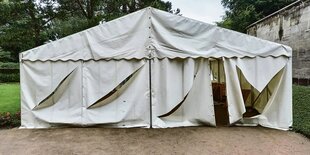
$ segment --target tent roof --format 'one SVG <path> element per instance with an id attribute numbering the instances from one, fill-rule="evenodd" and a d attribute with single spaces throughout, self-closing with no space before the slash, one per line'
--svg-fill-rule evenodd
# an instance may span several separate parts
<path id="1" fill-rule="evenodd" d="M 231 57 L 269 57 L 267 56 L 277 57 L 282 56 L 291 57 L 293 51 L 290 47 L 261 39 L 237 32 L 225 29 L 209 24 L 148 7 L 141 10 L 111 21 L 63 38 L 41 46 L 24 52 L 20 54 L 20 60 L 39 61 L 66 61 L 112 59 L 140 59 L 152 57 L 163 58 L 185 58 L 189 57 L 193 58 L 202 57 L 208 58 Z"/>

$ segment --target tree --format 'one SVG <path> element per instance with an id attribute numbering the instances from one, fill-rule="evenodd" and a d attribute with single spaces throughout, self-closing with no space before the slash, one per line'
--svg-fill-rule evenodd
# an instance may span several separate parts
<path id="1" fill-rule="evenodd" d="M 1 18 L 0 27 L 0 46 L 3 50 L 12 52 L 12 56 L 16 62 L 18 59 L 18 53 L 40 45 L 47 41 L 49 37 L 46 30 L 50 27 L 52 20 L 56 18 L 61 14 L 61 10 L 57 10 L 58 6 L 55 0 L 39 0 L 41 1 L 33 0 L 25 0 L 27 1 L 19 0 L 10 0 L 12 1 L 0 2 L 0 20 Z"/>
<path id="2" fill-rule="evenodd" d="M 171 3 L 160 0 L 0 0 L 0 48 L 4 51 L 3 58 L 7 58 L 7 52 L 11 52 L 12 60 L 18 61 L 18 56 L 20 52 L 39 46 L 51 40 L 55 40 L 91 27 L 98 25 L 100 21 L 108 21 L 138 10 L 148 6 L 152 6 L 169 12 L 178 14 L 181 10 L 171 10 Z"/>
<path id="3" fill-rule="evenodd" d="M 15 61 L 11 59 L 13 58 L 12 57 L 10 52 L 4 51 L 4 50 L 0 48 L 0 62 L 6 62 Z"/>
<path id="4" fill-rule="evenodd" d="M 278 10 L 295 1 L 297 0 L 242 0 L 222 0 L 221 2 L 223 6 L 227 9 L 224 16 L 222 21 L 217 23 L 217 25 L 226 28 L 234 30 L 241 32 L 246 32 L 246 27 L 258 20 L 264 17 L 269 15 L 274 12 Z"/>
<path id="5" fill-rule="evenodd" d="M 179 14 L 180 13 L 180 9 L 172 10 L 172 3 L 168 1 L 156 0 L 117 0 L 119 1 L 111 0 L 106 0 L 106 6 L 103 11 L 103 19 L 106 21 L 112 20 L 121 16 L 131 13 L 149 6 L 168 12 L 175 14 Z"/>
<path id="6" fill-rule="evenodd" d="M 109 21 L 122 16 L 136 11 L 146 7 L 151 6 L 169 12 L 178 14 L 180 11 L 179 9 L 175 10 L 171 10 L 172 6 L 171 2 L 167 2 L 160 0 L 58 0 L 59 3 L 62 10 L 65 10 L 72 15 L 84 18 L 88 21 L 88 28 L 98 24 L 101 21 Z"/>
<path id="7" fill-rule="evenodd" d="M 49 33 L 53 36 L 52 40 L 64 37 L 68 35 L 72 34 L 97 25 L 102 21 L 109 21 L 133 12 L 144 8 L 150 6 L 175 14 L 179 14 L 180 10 L 172 10 L 172 6 L 171 2 L 167 2 L 160 0 L 58 0 L 59 6 L 60 4 L 60 9 L 66 12 L 62 19 L 57 19 L 53 20 L 52 24 L 52 28 Z"/>
<path id="8" fill-rule="evenodd" d="M 11 51 L 12 55 L 16 55 L 15 58 L 17 62 L 17 58 L 18 52 L 22 50 L 27 48 L 27 38 L 24 36 L 28 36 L 30 35 L 26 29 L 27 27 L 26 20 L 17 10 L 21 9 L 20 5 L 13 3 L 5 2 L 1 2 L 0 5 L 0 47 L 2 47 L 3 51 Z"/>

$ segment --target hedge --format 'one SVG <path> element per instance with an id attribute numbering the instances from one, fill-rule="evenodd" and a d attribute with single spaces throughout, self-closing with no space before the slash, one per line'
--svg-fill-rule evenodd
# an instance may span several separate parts
<path id="1" fill-rule="evenodd" d="M 5 62 L 0 62 L 0 69 L 19 69 L 19 63 L 9 62 L 7 62 L 3 63 Z"/>
<path id="2" fill-rule="evenodd" d="M 9 82 L 19 82 L 20 80 L 19 75 L 20 77 L 19 72 L 19 63 L 9 62 L 5 62 L 7 63 L 0 62 L 0 83 Z"/>
<path id="3" fill-rule="evenodd" d="M 0 73 L 0 83 L 9 82 L 18 82 L 20 81 L 20 77 L 19 73 L 9 73 L 11 74 L 4 73 Z"/>

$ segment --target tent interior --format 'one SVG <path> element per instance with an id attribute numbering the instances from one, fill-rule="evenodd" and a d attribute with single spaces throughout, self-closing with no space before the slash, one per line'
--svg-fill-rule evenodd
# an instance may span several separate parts
<path id="1" fill-rule="evenodd" d="M 276 74 L 272 79 L 261 92 L 260 92 L 251 85 L 247 80 L 240 69 L 236 67 L 237 72 L 243 100 L 246 110 L 244 114 L 243 113 L 243 118 L 250 118 L 261 114 L 266 106 L 276 86 L 281 74 L 282 74 L 283 70 Z M 210 59 L 210 67 L 211 73 L 212 89 L 214 106 L 216 123 L 217 126 L 230 126 L 229 120 L 229 116 L 226 93 L 226 85 L 224 65 L 222 59 Z"/>
<path id="2" fill-rule="evenodd" d="M 229 125 L 229 117 L 227 101 L 226 94 L 226 84 L 224 66 L 223 61 L 220 59 L 211 59 L 210 62 L 211 78 L 212 84 L 212 88 L 214 107 L 215 113 L 216 125 L 218 126 L 223 125 L 221 126 Z"/>
<path id="3" fill-rule="evenodd" d="M 282 70 L 276 74 L 264 89 L 260 92 L 251 85 L 246 79 L 241 70 L 237 66 L 236 70 L 237 70 L 239 82 L 242 94 L 243 101 L 247 111 L 243 114 L 243 118 L 250 118 L 261 114 L 268 102 L 275 88 L 280 76 L 283 71 Z M 229 115 L 227 107 L 226 88 L 225 74 L 223 62 L 221 59 L 210 59 L 211 76 L 212 86 L 213 97 L 215 112 L 215 117 L 217 126 L 221 125 L 225 126 L 229 125 Z"/>
<path id="4" fill-rule="evenodd" d="M 21 98 L 21 128 L 45 128 L 74 125 L 81 126 L 95 126 L 125 128 L 135 127 L 156 128 L 182 127 L 189 126 L 230 126 L 234 125 L 255 126 L 260 125 L 266 127 L 284 130 L 288 130 L 292 124 L 292 51 L 290 47 L 260 39 L 162 11 L 152 8 L 147 8 L 120 18 L 24 52 L 20 54 Z"/>

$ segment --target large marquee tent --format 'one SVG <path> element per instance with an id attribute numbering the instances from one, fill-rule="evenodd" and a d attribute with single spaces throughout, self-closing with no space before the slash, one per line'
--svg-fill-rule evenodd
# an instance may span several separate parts
<path id="1" fill-rule="evenodd" d="M 149 7 L 114 20 L 24 52 L 20 54 L 21 90 L 21 128 L 44 128 L 73 125 L 82 126 L 90 126 L 117 127 L 126 128 L 133 127 L 160 128 L 203 125 L 216 126 L 216 105 L 224 105 L 227 109 L 228 125 L 259 125 L 272 128 L 286 130 L 292 125 L 292 49 L 287 46 L 267 41 L 184 17 L 162 11 Z M 249 107 L 257 113 L 254 115 L 246 116 Z"/>

